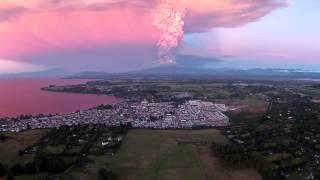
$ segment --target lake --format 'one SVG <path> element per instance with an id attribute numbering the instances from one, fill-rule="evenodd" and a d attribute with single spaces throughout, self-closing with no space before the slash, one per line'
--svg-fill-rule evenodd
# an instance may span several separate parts
<path id="1" fill-rule="evenodd" d="M 87 109 L 101 104 L 108 104 L 115 103 L 119 100 L 112 96 L 102 96 L 86 94 L 63 93 L 57 92 L 53 92 L 41 91 L 40 88 L 45 87 L 51 85 L 65 85 L 74 84 L 85 83 L 89 80 L 68 79 L 50 78 L 25 78 L 13 79 L 0 79 L 0 117 L 15 117 L 22 114 L 29 114 L 36 115 L 40 113 L 45 114 L 56 114 L 54 113 L 63 114 L 70 113 L 79 110 Z"/>

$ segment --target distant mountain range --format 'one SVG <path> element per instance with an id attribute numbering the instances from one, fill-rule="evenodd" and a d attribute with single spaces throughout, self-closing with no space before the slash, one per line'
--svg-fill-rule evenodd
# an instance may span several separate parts
<path id="1" fill-rule="evenodd" d="M 69 76 L 66 77 L 75 78 L 91 79 L 101 79 L 112 76 L 113 75 L 112 73 L 102 72 L 82 72 Z"/>
<path id="2" fill-rule="evenodd" d="M 23 77 L 60 77 L 90 79 L 101 79 L 113 77 L 121 77 L 144 76 L 180 76 L 184 77 L 188 76 L 195 77 L 199 77 L 204 76 L 208 77 L 229 78 L 251 78 L 249 79 L 258 78 L 301 78 L 320 79 L 320 72 L 312 72 L 304 71 L 300 69 L 293 69 L 269 68 L 265 69 L 261 68 L 242 70 L 244 69 L 230 69 L 226 68 L 214 69 L 206 69 L 195 66 L 194 68 L 189 66 L 177 65 L 163 65 L 145 69 L 120 73 L 96 72 L 82 72 L 72 75 L 69 74 L 62 69 L 58 68 L 45 71 L 35 72 L 30 72 L 11 74 L 0 74 L 0 77 L 12 77 L 16 78 Z"/>
<path id="3" fill-rule="evenodd" d="M 159 66 L 147 69 L 143 69 L 141 70 L 122 73 L 93 72 L 84 72 L 76 74 L 69 77 L 74 78 L 81 78 L 96 79 L 112 77 L 121 76 L 192 76 L 196 77 L 205 76 L 233 78 L 313 78 L 317 79 L 320 78 L 320 73 L 316 72 L 310 72 L 304 71 L 300 69 L 283 69 L 277 68 L 271 69 L 273 68 L 264 69 L 262 68 L 242 70 L 240 69 L 230 69 L 224 68 L 218 69 L 214 69 L 194 68 L 176 65 L 167 65 L 165 66 Z"/>
<path id="4" fill-rule="evenodd" d="M 0 74 L 0 77 L 11 78 L 31 77 L 60 77 L 67 76 L 68 74 L 67 72 L 62 69 L 58 68 L 53 68 L 55 69 L 44 70 L 46 71 L 30 72 L 13 73 L 11 74 Z"/>

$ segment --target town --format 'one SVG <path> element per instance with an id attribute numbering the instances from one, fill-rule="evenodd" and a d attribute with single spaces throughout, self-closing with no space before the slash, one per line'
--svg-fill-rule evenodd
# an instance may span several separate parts
<path id="1" fill-rule="evenodd" d="M 311 97 L 301 93 L 296 93 L 297 89 L 287 89 L 283 90 L 279 89 L 277 93 L 269 94 L 270 104 L 268 110 L 262 118 L 251 124 L 233 125 L 223 129 L 223 133 L 234 145 L 228 146 L 213 145 L 213 149 L 225 159 L 230 162 L 235 166 L 244 164 L 255 167 L 265 179 L 320 179 L 320 156 L 319 152 L 320 148 L 319 113 L 319 101 Z"/>
<path id="2" fill-rule="evenodd" d="M 227 111 L 227 108 L 225 104 L 218 104 L 197 100 L 191 100 L 179 105 L 176 105 L 172 102 L 168 102 L 150 103 L 145 100 L 139 103 L 121 102 L 112 106 L 105 106 L 102 108 L 94 108 L 86 110 L 77 111 L 73 113 L 65 115 L 61 115 L 47 116 L 14 121 L 9 120 L 0 122 L 0 131 L 5 132 L 3 131 L 19 132 L 24 130 L 48 128 L 58 128 L 65 125 L 70 126 L 88 124 L 102 124 L 110 126 L 119 126 L 122 124 L 129 124 L 134 128 L 166 129 L 174 129 L 204 127 L 220 127 L 229 125 L 229 119 L 223 112 Z"/>
<path id="3" fill-rule="evenodd" d="M 140 161 L 135 158 L 141 157 L 141 162 L 146 159 L 153 160 L 153 155 L 146 157 L 147 152 L 157 151 L 159 144 L 164 147 L 170 146 L 179 147 L 181 151 L 187 150 L 185 146 L 203 146 L 211 155 L 205 158 L 213 157 L 219 158 L 219 167 L 226 167 L 231 168 L 235 171 L 242 168 L 253 169 L 258 174 L 250 174 L 267 180 L 272 179 L 286 180 L 293 179 L 320 179 L 320 172 L 319 165 L 320 159 L 319 113 L 320 97 L 319 84 L 307 81 L 240 81 L 234 82 L 219 80 L 170 80 L 158 78 L 160 79 L 109 80 L 95 81 L 79 85 L 53 86 L 43 89 L 49 91 L 113 95 L 121 99 L 118 103 L 102 105 L 86 110 L 79 110 L 69 114 L 29 116 L 3 119 L 0 123 L 0 129 L 3 133 L 3 139 L 14 139 L 14 135 L 40 130 L 55 130 L 59 132 L 80 127 L 79 134 L 74 137 L 74 133 L 68 133 L 67 138 L 76 139 L 66 144 L 62 143 L 64 150 L 60 149 L 61 144 L 54 144 L 54 148 L 63 159 L 75 151 L 82 157 L 82 151 L 90 157 L 94 154 L 101 156 L 109 155 L 106 162 L 110 159 L 114 164 L 127 162 L 117 159 L 119 156 L 128 158 L 128 153 L 138 146 L 144 147 L 144 151 L 138 156 L 134 155 L 130 158 L 133 162 Z M 83 144 L 82 149 L 73 146 L 88 138 L 81 129 L 91 127 L 95 127 L 92 138 L 95 143 Z M 121 127 L 128 130 L 129 134 L 104 135 L 103 132 Z M 111 165 L 106 168 L 121 178 L 126 165 L 120 167 Z M 119 137 L 124 139 L 123 148 L 128 150 L 115 153 L 115 149 L 107 148 L 110 143 L 120 147 L 121 141 L 116 141 Z M 43 143 L 43 138 L 36 143 L 31 143 L 30 150 L 40 144 L 46 144 L 35 153 L 40 153 L 47 149 L 48 142 Z M 30 153 L 29 147 L 17 149 L 24 153 Z M 191 155 L 181 156 L 181 162 L 191 157 Z M 186 140 L 187 135 L 193 133 L 197 134 Z M 160 159 L 167 160 L 166 154 L 162 154 Z M 129 172 L 126 177 L 132 176 L 133 171 Z M 57 140 L 53 139 L 49 140 L 49 144 Z M 204 133 L 203 137 L 198 135 L 198 133 Z M 90 144 L 91 152 L 87 151 Z M 151 162 L 150 168 L 155 167 Z M 132 146 L 128 147 L 128 141 Z M 78 172 L 74 168 L 72 172 Z M 167 152 L 163 150 L 158 153 Z M 170 137 L 166 135 L 172 133 Z"/>

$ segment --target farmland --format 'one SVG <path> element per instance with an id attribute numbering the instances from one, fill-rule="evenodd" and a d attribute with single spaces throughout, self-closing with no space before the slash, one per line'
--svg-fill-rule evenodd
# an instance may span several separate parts
<path id="1" fill-rule="evenodd" d="M 35 143 L 45 135 L 49 130 L 45 129 L 41 129 L 43 130 L 35 130 L 27 131 L 19 133 L 6 133 L 7 140 L 5 141 L 0 141 L 0 154 L 1 164 L 2 162 L 4 166 L 12 166 L 16 164 L 23 163 L 25 163 L 29 161 L 32 161 L 32 156 L 24 156 L 22 157 L 18 155 L 18 150 L 22 150 Z"/>
<path id="2" fill-rule="evenodd" d="M 93 162 L 83 169 L 75 169 L 68 174 L 66 179 L 74 179 L 90 177 L 97 171 L 97 168 L 105 167 L 115 173 L 120 180 L 127 180 L 132 179 L 147 180 L 154 179 L 167 180 L 176 179 L 191 180 L 198 179 L 203 180 L 216 179 L 220 180 L 237 179 L 244 179 L 261 180 L 259 175 L 254 169 L 243 169 L 237 170 L 231 169 L 223 165 L 219 158 L 215 157 L 210 150 L 210 145 L 212 142 L 224 144 L 228 143 L 227 139 L 217 130 L 169 130 L 165 131 L 159 130 L 140 130 L 138 129 L 129 131 L 128 135 L 119 149 L 114 156 L 110 157 L 102 156 L 91 156 L 89 157 Z"/>

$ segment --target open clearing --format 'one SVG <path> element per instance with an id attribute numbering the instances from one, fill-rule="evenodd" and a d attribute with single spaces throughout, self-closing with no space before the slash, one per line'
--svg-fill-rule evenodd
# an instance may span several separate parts
<path id="1" fill-rule="evenodd" d="M 251 169 L 234 170 L 223 166 L 219 158 L 213 155 L 210 150 L 210 145 L 212 142 L 221 143 L 227 143 L 226 138 L 220 134 L 218 130 L 211 129 L 209 130 L 130 130 L 126 138 L 117 153 L 113 156 L 87 156 L 94 161 L 83 168 L 74 167 L 63 176 L 62 179 L 84 179 L 98 179 L 97 172 L 100 168 L 106 168 L 111 170 L 116 173 L 120 180 L 244 180 L 261 180 L 260 176 L 255 170 Z M 47 130 L 33 130 L 20 133 L 6 133 L 11 138 L 4 142 L 0 142 L 0 158 L 2 163 L 8 167 L 17 164 L 23 164 L 32 160 L 32 156 L 18 156 L 18 150 L 23 149 L 35 143 L 49 131 Z M 32 179 L 32 176 L 21 176 L 16 179 Z"/>
<path id="2" fill-rule="evenodd" d="M 35 143 L 45 135 L 46 135 L 49 130 L 45 129 L 40 129 L 42 130 L 34 130 L 26 131 L 18 133 L 8 132 L 10 133 L 4 133 L 8 138 L 8 139 L 4 141 L 0 141 L 0 159 L 1 163 L 7 167 L 14 166 L 12 165 L 19 164 L 23 164 L 32 160 L 34 158 L 31 156 L 27 155 L 23 156 L 19 156 L 18 153 L 19 150 L 23 150 L 29 146 L 33 145 Z"/>
<path id="3" fill-rule="evenodd" d="M 85 169 L 74 169 L 64 178 L 69 179 L 83 179 L 97 177 L 97 170 L 102 167 L 109 169 L 116 173 L 120 180 L 245 180 L 261 180 L 260 176 L 256 171 L 252 169 L 232 170 L 224 167 L 219 159 L 211 154 L 210 147 L 211 142 L 223 143 L 227 143 L 226 138 L 220 134 L 219 130 L 209 130 L 130 130 L 126 138 L 117 153 L 113 156 L 88 156 L 95 162 L 89 164 Z"/>

